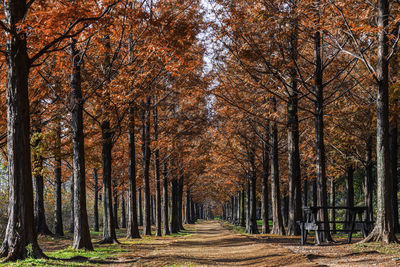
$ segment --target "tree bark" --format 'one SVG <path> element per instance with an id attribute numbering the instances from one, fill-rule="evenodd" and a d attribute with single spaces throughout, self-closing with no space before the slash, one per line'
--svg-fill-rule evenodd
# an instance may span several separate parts
<path id="1" fill-rule="evenodd" d="M 300 235 L 300 228 L 296 221 L 302 220 L 301 199 L 301 176 L 300 165 L 299 142 L 298 102 L 298 96 L 297 73 L 296 67 L 293 66 L 290 70 L 291 84 L 288 88 L 287 116 L 288 140 L 288 166 L 289 192 L 288 199 L 289 197 L 288 222 L 288 235 Z M 289 45 L 289 51 L 291 59 L 296 63 L 298 55 L 297 47 L 298 43 L 297 20 L 292 20 L 291 31 Z M 294 5 L 290 10 L 296 10 Z"/>
<path id="2" fill-rule="evenodd" d="M 246 191 L 246 225 L 245 232 L 248 233 L 250 232 L 250 206 L 251 208 L 250 201 L 250 178 L 247 178 Z"/>
<path id="3" fill-rule="evenodd" d="M 129 188 L 128 193 L 129 212 L 128 213 L 128 221 L 127 238 L 140 238 L 138 226 L 138 220 L 136 194 L 136 164 L 135 141 L 135 115 L 134 108 L 130 106 L 129 111 L 129 130 L 128 134 L 129 144 L 129 156 L 128 177 L 129 175 L 128 184 Z"/>
<path id="4" fill-rule="evenodd" d="M 74 232 L 74 201 L 74 179 L 75 178 L 71 177 L 70 192 L 71 192 L 70 199 L 70 207 L 71 205 L 70 215 L 71 219 L 70 220 L 70 228 L 69 232 L 72 233 Z"/>
<path id="5" fill-rule="evenodd" d="M 241 226 L 244 227 L 246 226 L 246 210 L 245 206 L 246 208 L 245 201 L 246 201 L 245 192 L 243 188 L 241 191 L 241 205 L 240 203 L 241 207 Z"/>
<path id="6" fill-rule="evenodd" d="M 191 222 L 190 213 L 190 204 L 191 206 L 190 199 L 191 199 L 190 194 L 190 189 L 187 189 L 186 192 L 186 201 L 185 205 L 186 203 L 185 216 L 185 222 L 183 223 L 187 224 L 191 224 L 192 220 Z"/>
<path id="7" fill-rule="evenodd" d="M 271 233 L 273 234 L 284 235 L 285 233 L 282 216 L 281 209 L 280 184 L 279 177 L 278 139 L 278 133 L 277 124 L 275 121 L 271 121 L 270 124 L 271 151 L 270 153 L 271 161 L 271 192 L 273 220 L 273 225 Z M 276 112 L 276 99 L 272 98 L 273 111 Z"/>
<path id="8" fill-rule="evenodd" d="M 176 179 L 172 179 L 174 180 L 171 180 L 171 211 L 170 228 L 170 232 L 173 233 L 178 233 L 180 229 L 179 224 L 179 213 L 178 208 L 179 210 L 178 201 L 179 188 L 178 182 Z"/>
<path id="9" fill-rule="evenodd" d="M 376 71 L 377 87 L 377 150 L 376 154 L 377 164 L 377 216 L 374 229 L 363 242 L 374 241 L 381 241 L 385 243 L 397 242 L 394 232 L 392 205 L 391 198 L 392 194 L 391 187 L 389 149 L 389 102 L 388 95 L 389 91 L 388 68 L 389 64 L 388 59 L 388 39 L 386 31 L 388 26 L 389 15 L 389 0 L 378 0 L 378 16 L 377 20 L 378 32 L 377 69 Z"/>
<path id="10" fill-rule="evenodd" d="M 6 257 L 5 261 L 21 259 L 27 257 L 26 248 L 30 243 L 32 246 L 34 257 L 45 257 L 37 242 L 37 235 L 34 226 L 34 217 L 32 176 L 30 142 L 29 100 L 28 89 L 29 68 L 30 66 L 27 50 L 26 35 L 24 32 L 18 32 L 20 22 L 24 19 L 27 11 L 27 5 L 25 0 L 15 0 L 13 1 L 5 1 L 3 5 L 5 16 L 5 21 L 9 24 L 9 28 L 17 34 L 6 34 L 6 48 L 7 80 L 6 84 L 7 104 L 7 141 L 9 190 L 8 215 L 8 222 L 5 234 L 4 241 L 0 250 L 0 257 Z"/>
<path id="11" fill-rule="evenodd" d="M 113 216 L 115 229 L 119 229 L 118 218 L 118 211 L 119 203 L 117 187 L 117 181 L 115 180 L 113 180 L 113 199 L 114 197 L 113 206 Z"/>
<path id="12" fill-rule="evenodd" d="M 347 192 L 346 197 L 346 206 L 351 208 L 354 207 L 354 169 L 352 165 L 351 164 L 347 167 L 346 184 L 346 188 Z M 348 227 L 350 227 L 350 219 L 351 221 L 349 210 L 346 210 L 346 214 L 345 219 L 347 228 Z"/>
<path id="13" fill-rule="evenodd" d="M 390 130 L 390 166 L 391 172 L 390 172 L 392 183 L 392 197 L 393 217 L 393 221 L 394 221 L 393 225 L 395 233 L 398 233 L 400 229 L 399 228 L 399 223 L 398 200 L 398 195 L 397 197 L 398 189 L 398 175 L 397 171 L 398 155 L 398 134 L 397 121 L 396 119 L 392 122 L 393 124 Z"/>
<path id="14" fill-rule="evenodd" d="M 98 191 L 99 193 L 98 184 L 98 176 L 97 169 L 95 168 L 93 169 L 94 183 L 94 230 L 95 232 L 99 232 L 99 223 L 98 206 Z"/>
<path id="15" fill-rule="evenodd" d="M 269 226 L 268 205 L 268 181 L 269 155 L 268 150 L 269 146 L 269 142 L 265 141 L 264 143 L 263 141 L 262 152 L 262 163 L 263 167 L 262 180 L 262 196 L 261 207 L 262 229 L 262 234 L 266 234 L 269 233 Z M 269 129 L 266 129 L 268 136 Z"/>
<path id="16" fill-rule="evenodd" d="M 142 199 L 142 189 L 143 188 L 139 187 L 138 192 L 138 201 L 139 217 L 139 226 L 143 226 L 143 213 L 142 202 L 143 204 Z"/>
<path id="17" fill-rule="evenodd" d="M 315 138 L 316 160 L 316 171 L 317 193 L 317 202 L 318 206 L 327 206 L 327 189 L 326 166 L 326 160 L 324 140 L 324 126 L 323 115 L 324 117 L 323 109 L 324 105 L 323 86 L 323 66 L 321 52 L 322 54 L 321 37 L 321 33 L 318 29 L 314 35 L 314 54 L 315 68 L 314 77 L 315 95 L 316 97 L 314 105 L 315 111 L 314 110 L 315 118 Z M 327 209 L 321 209 L 318 213 L 318 220 L 323 222 L 322 229 L 325 231 L 321 233 L 321 242 L 328 241 L 332 241 L 329 229 L 328 217 L 328 213 Z M 317 7 L 319 10 L 319 0 L 317 2 Z"/>
<path id="18" fill-rule="evenodd" d="M 154 156 L 154 160 L 155 182 L 155 202 L 156 210 L 155 214 L 156 220 L 156 236 L 161 236 L 162 232 L 162 227 L 161 223 L 162 219 L 161 210 L 161 195 L 160 174 L 160 160 L 159 151 L 158 147 L 155 151 Z M 154 108 L 153 114 L 154 122 L 154 139 L 158 141 L 158 109 L 156 105 Z"/>
<path id="19" fill-rule="evenodd" d="M 185 230 L 183 226 L 183 193 L 184 181 L 184 177 L 182 174 L 178 182 L 178 214 L 179 226 L 179 230 Z"/>
<path id="20" fill-rule="evenodd" d="M 166 160 L 164 158 L 163 175 L 163 204 L 163 210 L 162 214 L 163 218 L 163 234 L 165 235 L 169 235 L 170 233 L 169 229 L 168 212 L 168 202 L 169 204 L 168 195 L 168 177 L 167 166 L 168 164 Z"/>
<path id="21" fill-rule="evenodd" d="M 150 111 L 151 99 L 152 98 L 148 97 L 146 106 L 142 114 L 142 145 L 143 167 L 143 182 L 144 206 L 143 213 L 144 211 L 143 230 L 143 235 L 151 235 L 150 200 L 150 189 L 149 180 L 150 160 L 151 156 L 150 143 Z"/>
<path id="22" fill-rule="evenodd" d="M 330 184 L 331 194 L 331 206 L 334 207 L 335 207 L 335 203 L 336 195 L 335 181 L 332 177 L 330 180 L 331 186 Z M 333 209 L 331 211 L 330 217 L 331 216 L 330 220 L 333 221 L 332 226 L 332 233 L 335 234 L 336 234 L 336 223 L 334 222 L 336 218 L 336 211 L 337 210 Z"/>
<path id="23" fill-rule="evenodd" d="M 126 228 L 126 207 L 124 193 L 122 193 L 121 196 L 121 228 Z"/>
<path id="24" fill-rule="evenodd" d="M 40 151 L 40 147 L 42 140 L 41 134 L 40 117 L 37 122 L 36 129 L 36 136 L 34 136 L 34 144 L 33 163 L 34 185 L 35 198 L 34 213 L 36 232 L 39 235 L 53 235 L 49 229 L 47 225 L 45 213 L 44 202 L 44 192 L 43 169 L 43 157 Z"/>
<path id="25" fill-rule="evenodd" d="M 109 121 L 104 121 L 101 126 L 102 130 L 102 157 L 103 179 L 103 236 L 100 242 L 102 244 L 109 244 L 118 242 L 116 237 L 115 226 L 115 221 L 113 212 L 112 199 L 111 172 L 112 173 L 112 134 Z"/>
<path id="26" fill-rule="evenodd" d="M 64 236 L 63 226 L 62 213 L 62 176 L 61 169 L 62 171 L 61 148 L 61 125 L 59 120 L 56 129 L 56 143 L 55 148 L 56 146 L 55 155 L 55 171 L 54 169 L 55 177 L 55 189 L 54 187 L 55 195 L 55 203 L 56 201 L 55 210 L 55 234 L 59 236 Z"/>
<path id="27" fill-rule="evenodd" d="M 366 144 L 365 169 L 364 194 L 364 204 L 367 208 L 365 216 L 365 219 L 371 222 L 373 221 L 373 177 L 372 173 L 373 169 L 372 154 L 372 136 L 369 136 L 366 141 Z"/>
<path id="28" fill-rule="evenodd" d="M 85 170 L 84 143 L 83 120 L 83 103 L 81 85 L 81 67 L 82 61 L 80 53 L 75 47 L 76 41 L 73 39 L 71 46 L 71 53 L 73 68 L 71 78 L 72 99 L 71 103 L 72 107 L 72 117 L 73 153 L 73 166 L 74 188 L 74 232 L 73 249 L 83 249 L 93 250 L 93 246 L 91 240 L 88 222 L 86 203 L 86 193 Z"/>
<path id="29" fill-rule="evenodd" d="M 317 181 L 314 179 L 312 182 L 312 194 L 313 192 L 312 199 L 312 204 L 313 206 L 317 206 L 318 205 L 317 202 L 317 197 L 318 199 L 317 194 L 318 196 L 317 191 Z"/>

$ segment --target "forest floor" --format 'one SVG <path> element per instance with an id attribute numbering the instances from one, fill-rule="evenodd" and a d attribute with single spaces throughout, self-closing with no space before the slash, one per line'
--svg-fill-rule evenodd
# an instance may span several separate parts
<path id="1" fill-rule="evenodd" d="M 40 237 L 39 242 L 44 251 L 51 259 L 45 260 L 30 259 L 12 264 L 5 264 L 0 266 L 118 266 L 227 266 L 367 266 L 396 266 L 399 262 L 400 245 L 382 246 L 376 243 L 363 245 L 357 244 L 342 244 L 343 238 L 336 238 L 340 242 L 321 246 L 312 245 L 312 237 L 306 246 L 299 246 L 299 237 L 286 237 L 270 235 L 253 235 L 243 234 L 241 228 L 217 221 L 201 221 L 194 225 L 185 225 L 186 230 L 174 235 L 163 237 L 146 236 L 141 239 L 133 240 L 124 239 L 124 231 L 118 231 L 121 244 L 103 245 L 96 244 L 102 236 L 99 232 L 92 232 L 95 251 L 75 251 L 71 249 L 71 236 L 68 235 L 64 238 Z"/>

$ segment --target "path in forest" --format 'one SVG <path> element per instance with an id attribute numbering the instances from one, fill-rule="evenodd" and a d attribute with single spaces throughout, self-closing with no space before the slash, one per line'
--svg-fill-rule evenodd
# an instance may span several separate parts
<path id="1" fill-rule="evenodd" d="M 305 255 L 292 252 L 287 248 L 274 244 L 269 244 L 260 240 L 254 240 L 250 236 L 237 234 L 222 227 L 218 221 L 206 221 L 195 225 L 195 229 L 192 234 L 186 237 L 177 239 L 162 246 L 155 246 L 153 252 L 142 256 L 135 266 L 304 266 L 319 266 L 315 263 L 312 263 Z"/>

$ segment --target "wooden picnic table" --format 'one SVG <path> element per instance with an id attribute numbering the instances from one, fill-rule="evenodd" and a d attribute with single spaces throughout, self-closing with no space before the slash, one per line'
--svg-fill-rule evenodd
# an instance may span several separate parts
<path id="1" fill-rule="evenodd" d="M 352 236 L 353 232 L 361 231 L 364 237 L 366 237 L 371 229 L 374 223 L 369 221 L 362 218 L 363 213 L 367 210 L 367 207 L 359 206 L 355 207 L 339 206 L 307 206 L 302 208 L 304 212 L 304 217 L 302 221 L 298 221 L 301 231 L 301 243 L 303 246 L 306 242 L 308 231 L 315 231 L 316 241 L 317 244 L 320 244 L 320 234 L 325 231 L 324 226 L 324 221 L 319 221 L 317 215 L 320 210 L 348 210 L 348 220 L 344 221 L 337 220 L 331 221 L 326 222 L 328 223 L 343 223 L 343 229 L 339 229 L 335 230 L 349 233 L 348 234 L 347 243 L 351 243 Z M 330 229 L 331 233 L 334 230 Z"/>

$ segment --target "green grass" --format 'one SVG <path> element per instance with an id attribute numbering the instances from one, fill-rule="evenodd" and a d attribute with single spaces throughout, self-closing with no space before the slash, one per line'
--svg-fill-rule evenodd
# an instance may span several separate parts
<path id="1" fill-rule="evenodd" d="M 181 231 L 177 232 L 179 233 L 173 233 L 169 235 L 166 236 L 173 237 L 179 237 L 190 236 L 191 234 L 190 230 L 183 230 Z"/>

